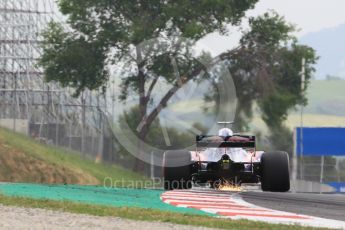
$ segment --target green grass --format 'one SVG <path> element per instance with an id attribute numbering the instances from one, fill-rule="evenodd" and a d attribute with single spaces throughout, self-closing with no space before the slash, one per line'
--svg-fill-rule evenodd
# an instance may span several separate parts
<path id="1" fill-rule="evenodd" d="M 324 115 L 320 114 L 304 114 L 303 117 L 303 122 L 304 126 L 311 127 L 344 127 L 345 125 L 345 116 Z M 297 126 L 300 126 L 300 115 L 298 114 L 291 114 L 288 118 L 286 122 L 287 126 L 291 128 L 292 129 Z"/>
<path id="2" fill-rule="evenodd" d="M 345 116 L 324 115 L 320 114 L 311 114 L 305 113 L 303 116 L 303 125 L 306 127 L 344 127 L 345 125 Z M 264 134 L 265 134 L 269 131 L 267 127 L 260 117 L 256 116 L 252 121 L 250 125 L 252 131 L 253 130 L 259 131 Z M 286 125 L 292 130 L 296 127 L 300 126 L 300 114 L 290 114 L 285 122 Z"/>
<path id="3" fill-rule="evenodd" d="M 306 113 L 315 114 L 325 114 L 339 116 L 345 116 L 345 103 L 344 99 L 345 97 L 345 93 L 343 89 L 345 88 L 345 80 L 312 80 L 309 85 L 306 95 L 308 99 L 308 105 L 304 109 Z M 298 111 L 291 113 L 300 113 Z"/>
<path id="4" fill-rule="evenodd" d="M 307 95 L 309 102 L 310 105 L 314 105 L 316 103 L 333 100 L 344 100 L 345 94 L 344 90 L 345 86 L 345 80 L 312 80 L 307 91 Z"/>
<path id="5" fill-rule="evenodd" d="M 303 227 L 296 225 L 281 225 L 269 224 L 261 222 L 248 221 L 244 220 L 232 220 L 189 214 L 184 214 L 161 211 L 152 209 L 132 208 L 122 207 L 124 208 L 116 208 L 107 206 L 83 204 L 74 202 L 42 200 L 18 197 L 9 197 L 0 195 L 0 203 L 4 205 L 11 206 L 34 208 L 39 208 L 81 214 L 87 214 L 97 216 L 105 216 L 118 217 L 135 220 L 148 221 L 154 221 L 179 224 L 225 229 L 301 229 L 312 229 L 310 228 Z"/>
<path id="6" fill-rule="evenodd" d="M 215 103 L 206 103 L 201 99 L 203 98 L 200 98 L 196 99 L 192 99 L 185 101 L 179 101 L 173 104 L 169 105 L 169 109 L 174 112 L 186 114 L 184 113 L 193 113 L 197 112 L 199 113 L 203 113 L 203 108 L 213 108 L 214 104 Z"/>
<path id="7" fill-rule="evenodd" d="M 17 160 L 24 160 L 25 156 L 33 160 L 39 160 L 40 164 L 44 163 L 48 165 L 52 165 L 54 167 L 63 167 L 62 171 L 66 169 L 75 173 L 75 174 L 85 178 L 85 184 L 102 184 L 105 177 L 114 180 L 121 180 L 125 181 L 138 180 L 143 180 L 146 178 L 116 165 L 106 165 L 94 162 L 84 158 L 77 152 L 69 151 L 65 149 L 44 145 L 39 143 L 24 135 L 19 134 L 0 128 L 0 140 L 2 147 L 0 154 L 7 154 L 7 152 L 12 152 L 19 153 L 24 156 Z M 33 182 L 31 181 L 21 181 L 24 182 Z M 10 167 L 16 167 L 16 165 Z"/>
<path id="8" fill-rule="evenodd" d="M 19 183 L 10 183 L 8 184 L 0 184 L 0 193 L 6 196 L 19 197 L 24 197 L 36 199 L 45 199 L 57 201 L 67 201 L 95 205 L 104 205 L 114 207 L 125 207 L 146 208 L 172 212 L 187 213 L 203 215 L 211 215 L 196 209 L 177 207 L 173 206 L 161 201 L 160 197 L 164 190 L 152 189 L 143 189 L 121 188 L 115 186 L 109 187 L 102 186 L 64 185 L 51 185 Z"/>

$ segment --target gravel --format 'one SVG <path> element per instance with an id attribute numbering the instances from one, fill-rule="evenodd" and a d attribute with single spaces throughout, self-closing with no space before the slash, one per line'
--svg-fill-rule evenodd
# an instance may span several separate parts
<path id="1" fill-rule="evenodd" d="M 168 223 L 154 222 L 136 221 L 113 217 L 101 217 L 79 214 L 74 214 L 57 211 L 46 210 L 42 209 L 27 208 L 13 207 L 0 205 L 0 229 L 12 229 L 10 230 L 19 229 L 111 229 L 132 230 L 138 227 L 142 230 L 160 230 L 173 229 L 180 230 L 191 229 L 195 230 L 210 229 L 210 228 L 181 225 Z"/>

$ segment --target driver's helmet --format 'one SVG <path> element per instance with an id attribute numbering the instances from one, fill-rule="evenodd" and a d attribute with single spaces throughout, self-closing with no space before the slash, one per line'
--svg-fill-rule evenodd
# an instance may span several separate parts
<path id="1" fill-rule="evenodd" d="M 231 129 L 227 128 L 223 128 L 218 131 L 218 135 L 222 137 L 226 137 L 233 136 L 233 131 Z"/>

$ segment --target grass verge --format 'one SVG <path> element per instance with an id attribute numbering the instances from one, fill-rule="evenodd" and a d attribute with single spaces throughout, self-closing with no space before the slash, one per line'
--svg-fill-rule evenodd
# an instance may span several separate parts
<path id="1" fill-rule="evenodd" d="M 69 201 L 60 201 L 44 200 L 19 197 L 12 197 L 0 195 L 0 204 L 8 206 L 12 206 L 32 208 L 38 208 L 81 214 L 85 214 L 97 216 L 105 216 L 118 217 L 135 220 L 148 221 L 155 221 L 178 224 L 225 229 L 238 229 L 242 230 L 247 229 L 313 229 L 311 228 L 303 227 L 295 225 L 285 225 L 269 224 L 261 222 L 248 221 L 244 220 L 232 220 L 189 214 L 182 214 L 156 210 L 152 209 L 132 208 L 123 207 L 121 208 L 116 208 L 107 206 L 83 204 Z"/>
<path id="2" fill-rule="evenodd" d="M 143 180 L 146 178 L 116 165 L 104 165 L 84 158 L 80 153 L 53 146 L 44 145 L 24 135 L 18 134 L 2 128 L 0 128 L 0 178 L 2 181 L 15 182 L 53 183 L 65 183 L 84 184 L 103 184 L 104 178 L 110 178 L 113 180 L 131 181 L 136 180 Z"/>

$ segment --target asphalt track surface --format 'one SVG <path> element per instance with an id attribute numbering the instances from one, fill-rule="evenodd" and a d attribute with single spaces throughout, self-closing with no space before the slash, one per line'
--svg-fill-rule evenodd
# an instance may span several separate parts
<path id="1" fill-rule="evenodd" d="M 345 221 L 345 194 L 324 194 L 302 193 L 282 193 L 260 192 L 243 192 L 239 194 L 246 202 L 254 204 L 259 206 L 276 210 L 290 212 L 324 218 Z"/>

